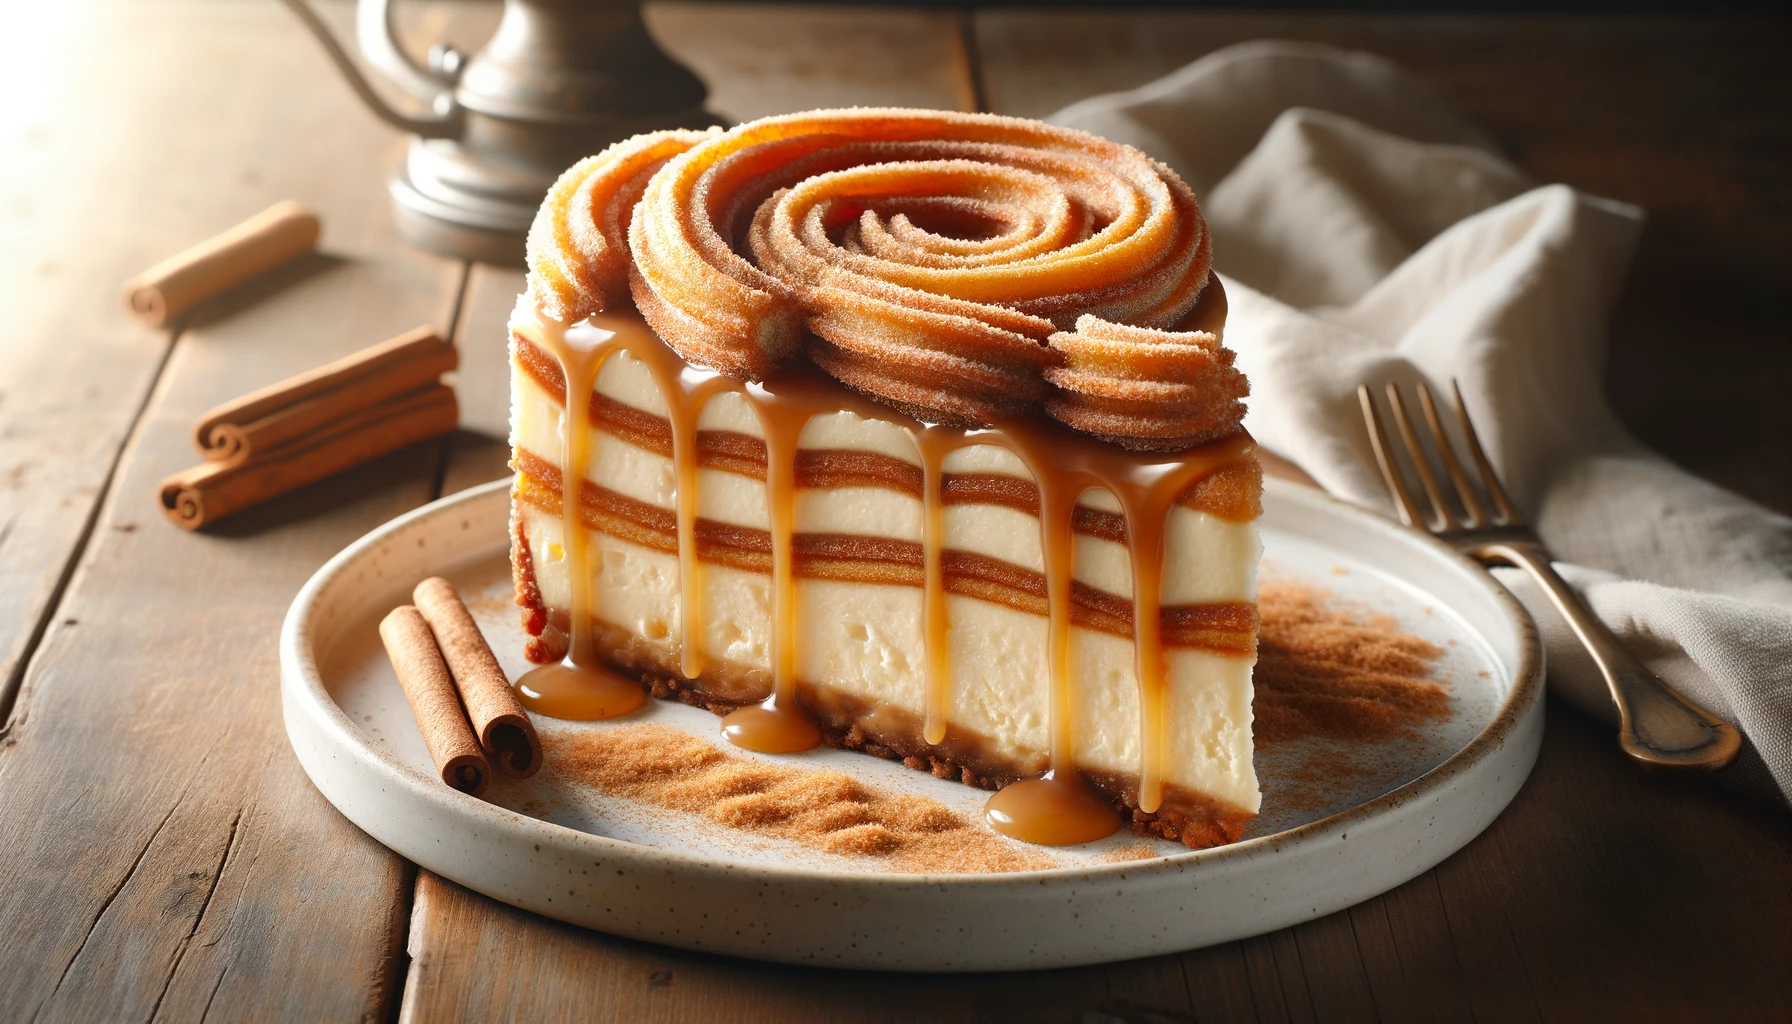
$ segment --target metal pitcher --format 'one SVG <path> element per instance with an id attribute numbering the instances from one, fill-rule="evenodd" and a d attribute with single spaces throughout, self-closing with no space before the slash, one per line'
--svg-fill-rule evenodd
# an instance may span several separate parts
<path id="1" fill-rule="evenodd" d="M 390 0 L 358 0 L 355 36 L 364 59 L 416 100 L 427 113 L 413 115 L 394 109 L 379 96 L 307 0 L 283 0 L 315 34 L 357 94 L 379 118 L 414 136 L 389 185 L 397 233 L 412 243 L 456 257 L 503 264 L 521 264 L 526 232 L 547 189 L 569 164 L 633 134 L 670 127 L 704 127 L 718 121 L 703 108 L 707 93 L 704 83 L 660 49 L 645 28 L 638 0 L 506 0 L 498 30 L 471 58 L 440 42 L 430 49 L 427 66 L 419 66 L 397 44 Z"/>

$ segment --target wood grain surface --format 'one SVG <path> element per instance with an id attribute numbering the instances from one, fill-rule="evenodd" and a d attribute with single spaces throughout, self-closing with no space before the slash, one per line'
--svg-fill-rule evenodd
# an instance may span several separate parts
<path id="1" fill-rule="evenodd" d="M 0 721 L 17 690 L 27 653 L 38 642 L 75 550 L 83 543 L 114 463 L 168 350 L 168 335 L 131 322 L 115 294 L 121 281 L 182 242 L 202 237 L 230 224 L 230 211 L 188 205 L 188 161 L 217 155 L 218 141 L 203 136 L 182 139 L 177 152 L 160 146 L 179 127 L 157 122 L 153 113 L 205 103 L 204 83 L 153 73 L 177 30 L 152 24 L 147 16 L 110 23 L 92 11 L 67 10 L 49 18 L 38 46 L 7 53 L 22 81 L 35 76 L 40 87 L 0 121 L 7 131 L 0 184 L 0 306 L 9 317 L 0 352 Z M 95 47 L 117 52 L 119 77 L 99 80 L 85 72 L 84 59 Z M 119 181 L 115 168 L 148 151 L 146 180 Z"/>
<path id="2" fill-rule="evenodd" d="M 280 618 L 302 580 L 351 538 L 423 500 L 505 474 L 503 322 L 521 282 L 517 272 L 441 261 L 392 237 L 382 180 L 403 143 L 356 106 L 316 48 L 275 4 L 83 1 L 54 7 L 27 61 L 44 86 L 0 119 L 0 296 L 13 319 L 0 358 L 0 666 L 0 716 L 18 691 L 0 738 L 0 1019 L 577 1019 L 631 1021 L 1114 1021 L 1432 1019 L 1785 1019 L 1792 1004 L 1792 821 L 1698 782 L 1642 776 L 1622 760 L 1604 729 L 1553 705 L 1539 767 L 1508 811 L 1456 857 L 1384 896 L 1298 928 L 1176 956 L 1075 970 L 989 976 L 900 976 L 795 969 L 686 953 L 573 928 L 518 911 L 413 868 L 369 840 L 319 798 L 288 751 L 279 719 L 275 649 Z M 1646 205 L 1653 219 L 1612 331 L 1611 397 L 1640 436 L 1711 479 L 1792 510 L 1792 407 L 1778 398 L 1792 370 L 1784 316 L 1792 284 L 1791 126 L 1784 22 L 1125 12 L 934 11 L 668 4 L 649 9 L 653 30 L 710 83 L 716 110 L 734 119 L 829 103 L 897 103 L 1043 114 L 1085 94 L 1136 85 L 1228 42 L 1271 35 L 1370 48 L 1404 63 L 1484 125 L 1533 174 Z M 161 521 L 151 485 L 192 459 L 187 426 L 208 405 L 425 321 L 457 334 L 466 429 L 189 536 Z M 319 206 L 326 252 L 201 309 L 172 335 L 132 327 L 117 307 L 117 281 L 154 259 L 286 196 Z M 411 50 L 443 34 L 470 48 L 492 29 L 490 5 L 401 4 Z M 330 0 L 326 16 L 346 28 L 350 5 Z"/>
<path id="3" fill-rule="evenodd" d="M 50 137 L 83 135 L 67 163 L 85 176 L 33 194 L 71 207 L 45 228 L 80 288 L 21 298 L 53 372 L 16 382 L 21 399 L 111 405 L 93 429 L 124 444 L 115 480 L 68 586 L 25 672 L 0 756 L 0 1014 L 44 1020 L 362 1018 L 383 1015 L 396 983 L 413 869 L 343 820 L 310 786 L 286 745 L 278 711 L 276 634 L 292 593 L 319 564 L 355 536 L 430 497 L 443 450 L 440 442 L 399 453 L 192 536 L 165 523 L 154 496 L 157 479 L 194 462 L 190 424 L 206 407 L 420 324 L 452 325 L 464 268 L 401 245 L 389 229 L 379 177 L 401 142 L 362 114 L 315 47 L 277 6 L 175 2 L 85 5 L 71 47 L 51 64 L 85 76 L 112 65 L 115 95 L 75 82 L 42 113 Z M 323 251 L 196 310 L 176 335 L 151 395 L 161 347 L 120 324 L 116 286 L 126 272 L 288 196 L 316 206 L 325 220 Z M 93 444 L 73 418 L 47 424 Z M 64 495 L 32 489 L 25 498 L 55 503 Z"/>

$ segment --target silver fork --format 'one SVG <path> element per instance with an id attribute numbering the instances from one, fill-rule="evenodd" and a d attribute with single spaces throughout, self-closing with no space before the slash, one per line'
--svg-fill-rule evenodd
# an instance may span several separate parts
<path id="1" fill-rule="evenodd" d="M 1448 502 L 1432 470 L 1420 434 L 1395 384 L 1386 385 L 1387 401 L 1431 511 L 1422 513 L 1394 456 L 1381 416 L 1366 385 L 1358 387 L 1358 396 L 1380 470 L 1406 525 L 1430 532 L 1483 565 L 1515 565 L 1529 573 L 1567 621 L 1599 667 L 1620 715 L 1619 743 L 1627 754 L 1645 766 L 1715 771 L 1731 765 L 1741 748 L 1739 731 L 1673 689 L 1636 660 L 1553 569 L 1551 556 L 1513 505 L 1487 459 L 1462 400 L 1460 389 L 1452 380 L 1456 415 L 1480 484 L 1493 508 L 1489 514 L 1446 432 L 1429 388 L 1421 381 L 1416 390 L 1431 440 L 1448 474 L 1460 508 Z"/>

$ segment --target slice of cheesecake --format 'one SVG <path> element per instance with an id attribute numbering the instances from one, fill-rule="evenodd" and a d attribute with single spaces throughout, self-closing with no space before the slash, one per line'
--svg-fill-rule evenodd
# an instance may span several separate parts
<path id="1" fill-rule="evenodd" d="M 1001 444 L 969 444 L 945 455 L 940 490 L 946 630 L 943 738 L 927 742 L 928 660 L 925 625 L 923 460 L 904 417 L 839 390 L 841 411 L 813 416 L 802 429 L 794 462 L 794 672 L 799 700 L 831 745 L 860 749 L 988 789 L 1043 772 L 1052 760 L 1047 595 L 1037 486 L 1023 459 Z M 1073 516 L 1074 581 L 1070 595 L 1070 733 L 1077 772 L 1145 831 L 1201 847 L 1234 841 L 1259 807 L 1250 730 L 1260 472 L 1248 436 L 1238 433 L 1176 456 L 1180 463 L 1202 466 L 1165 515 L 1161 580 L 1162 748 L 1153 760 L 1163 793 L 1153 812 L 1139 809 L 1145 764 L 1133 635 L 1132 570 L 1124 511 L 1114 494 L 1095 489 L 1081 494 Z M 575 475 L 588 547 L 595 645 L 606 660 L 640 677 L 655 694 L 723 712 L 762 702 L 772 690 L 773 594 L 765 431 L 745 391 L 723 390 L 707 401 L 696 423 L 696 548 L 701 567 L 697 614 L 701 673 L 686 679 L 673 436 L 666 397 L 648 362 L 621 350 L 603 362 L 590 393 L 588 458 Z M 532 326 L 525 299 L 513 326 L 514 566 L 535 662 L 554 662 L 567 650 L 572 592 L 564 531 L 565 377 Z M 652 338 L 633 311 L 593 318 L 604 330 Z"/>
<path id="2" fill-rule="evenodd" d="M 727 713 L 721 730 L 735 744 L 768 753 L 795 753 L 823 742 L 866 750 L 999 792 L 984 807 L 991 827 L 1026 841 L 1070 845 L 1112 834 L 1128 810 L 1135 828 L 1201 847 L 1235 840 L 1259 807 L 1250 733 L 1261 473 L 1242 421 L 1248 384 L 1223 345 L 1225 291 L 1211 272 L 1212 240 L 1192 190 L 1170 169 L 1134 148 L 1037 121 L 957 112 L 859 108 L 785 114 L 711 132 L 661 131 L 622 141 L 570 168 L 551 188 L 529 233 L 529 284 L 513 318 L 514 567 L 537 668 L 515 684 L 528 708 L 565 718 L 627 715 L 651 692 Z"/>

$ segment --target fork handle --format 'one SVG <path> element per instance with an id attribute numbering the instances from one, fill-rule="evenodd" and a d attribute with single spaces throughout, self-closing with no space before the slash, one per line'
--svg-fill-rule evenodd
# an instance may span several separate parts
<path id="1" fill-rule="evenodd" d="M 1731 765 L 1740 751 L 1741 736 L 1737 729 L 1676 691 L 1628 653 L 1609 629 L 1554 570 L 1548 551 L 1539 543 L 1528 541 L 1506 541 L 1483 544 L 1468 553 L 1483 564 L 1512 564 L 1530 573 L 1564 617 L 1602 672 L 1620 716 L 1619 741 L 1627 755 L 1648 767 L 1716 771 Z"/>

